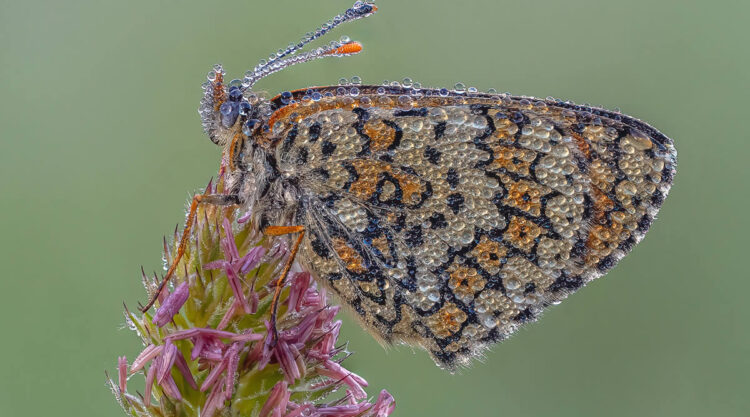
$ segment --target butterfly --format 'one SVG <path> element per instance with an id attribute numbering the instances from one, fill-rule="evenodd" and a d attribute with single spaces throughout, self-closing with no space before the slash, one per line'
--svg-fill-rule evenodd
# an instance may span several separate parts
<path id="1" fill-rule="evenodd" d="M 227 163 L 225 193 L 195 196 L 178 253 L 161 285 L 162 289 L 180 260 L 198 204 L 239 205 L 252 211 L 252 225 L 267 235 L 292 238 L 292 255 L 278 280 L 277 293 L 295 257 L 344 303 L 374 337 L 385 344 L 404 343 L 426 349 L 438 365 L 450 370 L 463 365 L 581 287 L 608 271 L 643 238 L 670 188 L 675 173 L 676 153 L 672 140 L 640 120 L 612 111 L 551 99 L 540 99 L 457 88 L 452 90 L 425 88 L 415 84 L 362 85 L 360 81 L 284 92 L 270 99 L 253 92 L 255 82 L 286 67 L 320 58 L 345 56 L 361 52 L 361 44 L 346 39 L 303 53 L 299 50 L 340 24 L 371 15 L 377 10 L 373 4 L 358 1 L 342 15 L 260 64 L 242 79 L 225 82 L 221 65 L 209 73 L 199 111 L 207 136 L 222 149 Z"/>

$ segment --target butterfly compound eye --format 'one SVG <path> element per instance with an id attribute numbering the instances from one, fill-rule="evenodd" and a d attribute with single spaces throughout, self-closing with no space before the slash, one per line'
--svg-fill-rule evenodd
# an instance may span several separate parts
<path id="1" fill-rule="evenodd" d="M 223 127 L 228 128 L 232 127 L 235 123 L 239 115 L 240 106 L 238 102 L 232 101 L 228 101 L 221 104 L 219 110 L 221 117 L 221 123 Z"/>

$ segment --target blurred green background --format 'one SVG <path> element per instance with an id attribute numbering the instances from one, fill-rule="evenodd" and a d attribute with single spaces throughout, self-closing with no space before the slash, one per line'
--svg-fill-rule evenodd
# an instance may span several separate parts
<path id="1" fill-rule="evenodd" d="M 371 84 L 409 76 L 427 86 L 451 86 L 456 82 L 518 94 L 559 97 L 616 108 L 653 124 L 675 140 L 680 160 L 676 183 L 648 237 L 604 279 L 595 282 L 492 351 L 483 362 L 452 376 L 436 368 L 425 353 L 404 347 L 384 350 L 348 319 L 344 337 L 351 340 L 348 367 L 368 379 L 372 396 L 385 387 L 397 398 L 396 416 L 744 416 L 750 414 L 749 274 L 747 270 L 750 136 L 746 127 L 750 56 L 748 52 L 750 5 L 743 1 L 468 0 L 459 2 L 381 0 L 375 17 L 337 29 L 331 39 L 347 34 L 365 44 L 365 52 L 358 57 L 321 61 L 295 67 L 261 82 L 258 87 L 274 92 L 314 85 L 336 84 L 340 77 L 358 75 Z M 141 349 L 135 334 L 122 329 L 122 301 L 131 306 L 144 299 L 138 268 L 161 270 L 161 237 L 183 220 L 184 205 L 193 190 L 203 186 L 216 171 L 220 151 L 203 136 L 196 110 L 204 77 L 214 63 L 223 62 L 231 79 L 351 4 L 351 0 L 202 1 L 1 1 L 0 6 L 0 245 L 0 309 L 1 341 L 0 416 L 122 415 L 104 383 L 104 370 L 115 371 L 116 355 L 132 357 Z"/>

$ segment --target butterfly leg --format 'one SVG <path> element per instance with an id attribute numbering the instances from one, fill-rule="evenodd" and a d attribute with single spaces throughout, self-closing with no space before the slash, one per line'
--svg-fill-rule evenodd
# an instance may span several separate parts
<path id="1" fill-rule="evenodd" d="M 295 259 L 304 236 L 305 232 L 304 226 L 269 226 L 264 230 L 264 234 L 270 236 L 280 236 L 295 233 L 299 233 L 298 237 L 293 246 L 289 257 L 279 277 L 276 282 L 274 294 L 272 301 L 272 307 L 271 324 L 273 333 L 272 338 L 274 344 L 277 339 L 277 333 L 276 324 L 278 305 L 278 301 L 282 287 L 282 284 L 288 274 Z"/>
<path id="2" fill-rule="evenodd" d="M 200 195 L 194 195 L 188 216 L 178 247 L 177 252 L 166 274 L 159 285 L 157 291 L 152 296 L 150 300 L 145 306 L 141 308 L 141 312 L 145 312 L 153 305 L 173 274 L 186 249 L 188 238 L 196 216 L 198 205 L 202 203 L 220 206 L 226 206 L 235 205 L 240 203 L 239 196 L 232 194 L 204 194 Z"/>

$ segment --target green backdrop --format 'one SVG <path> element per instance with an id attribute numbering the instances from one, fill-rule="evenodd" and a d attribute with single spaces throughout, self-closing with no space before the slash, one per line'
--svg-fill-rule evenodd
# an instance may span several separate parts
<path id="1" fill-rule="evenodd" d="M 427 86 L 452 86 L 455 82 L 517 94 L 558 97 L 616 108 L 652 123 L 675 140 L 680 161 L 674 187 L 648 237 L 605 278 L 593 283 L 492 351 L 483 362 L 454 375 L 438 370 L 425 353 L 404 347 L 384 350 L 348 319 L 344 336 L 356 352 L 347 365 L 370 381 L 371 395 L 386 387 L 397 398 L 396 416 L 742 416 L 750 414 L 750 347 L 747 266 L 750 138 L 746 130 L 750 59 L 746 19 L 750 9 L 745 1 L 649 0 L 485 0 L 479 1 L 381 0 L 377 16 L 336 30 L 333 39 L 346 34 L 364 43 L 366 52 L 356 57 L 315 62 L 270 77 L 257 87 L 273 92 L 313 85 L 335 84 L 340 77 L 358 75 L 371 84 L 409 76 Z M 122 301 L 132 306 L 145 298 L 139 280 L 140 264 L 148 271 L 161 269 L 161 238 L 183 220 L 186 199 L 215 173 L 220 151 L 203 136 L 196 110 L 204 77 L 214 63 L 222 62 L 231 76 L 239 76 L 261 59 L 350 5 L 351 0 L 198 1 L 0 1 L 0 283 L 0 416 L 43 416 L 122 415 L 104 383 L 104 370 L 114 371 L 118 354 L 133 358 L 141 346 L 133 333 L 122 329 Z"/>

